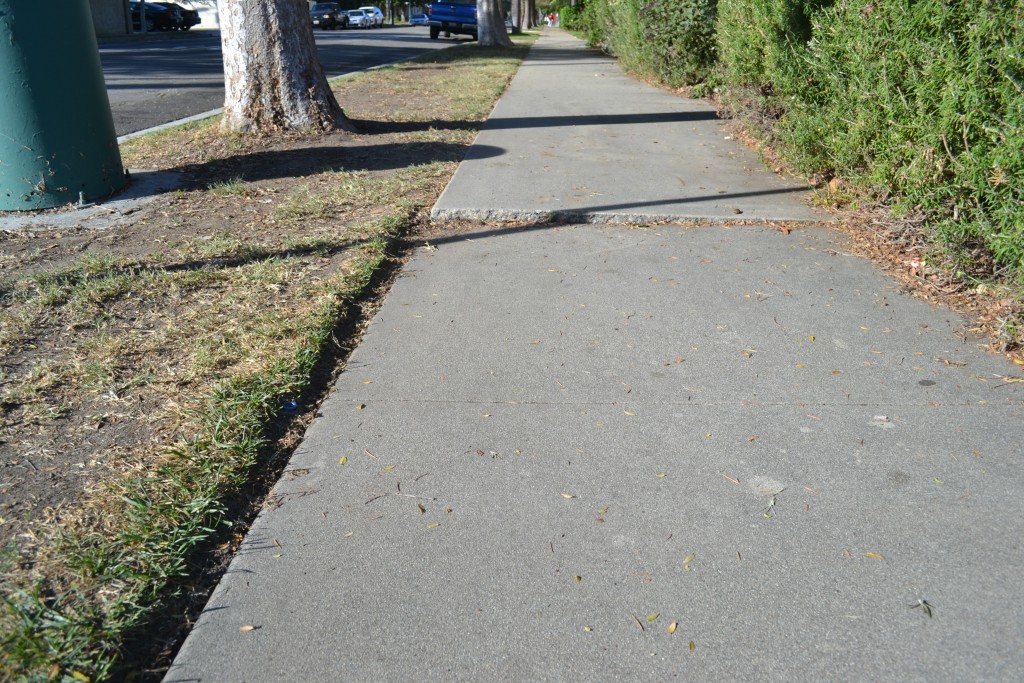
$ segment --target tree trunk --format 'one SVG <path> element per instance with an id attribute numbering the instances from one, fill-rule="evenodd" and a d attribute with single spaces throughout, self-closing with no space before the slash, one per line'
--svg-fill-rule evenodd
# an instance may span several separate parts
<path id="1" fill-rule="evenodd" d="M 534 17 L 536 13 L 535 6 L 535 0 L 513 0 L 512 9 L 514 24 L 520 31 L 535 27 Z"/>
<path id="2" fill-rule="evenodd" d="M 478 0 L 478 44 L 483 47 L 498 46 L 512 47 L 512 43 L 505 26 L 501 0 Z"/>
<path id="3" fill-rule="evenodd" d="M 267 133 L 284 130 L 351 128 L 327 83 L 317 54 L 306 0 L 221 0 L 218 4 L 225 77 L 225 108 L 222 129 L 238 132 Z"/>

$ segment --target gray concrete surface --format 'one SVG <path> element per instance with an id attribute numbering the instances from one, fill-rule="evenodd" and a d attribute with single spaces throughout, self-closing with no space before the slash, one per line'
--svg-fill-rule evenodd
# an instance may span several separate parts
<path id="1" fill-rule="evenodd" d="M 849 255 L 842 235 L 810 223 L 787 235 L 767 227 L 711 225 L 701 226 L 543 225 L 482 230 L 443 239 L 417 252 L 392 290 L 168 673 L 165 681 L 576 680 L 1011 680 L 1024 668 L 1024 575 L 1021 428 L 1024 400 L 1020 369 L 963 333 L 961 317 L 910 297 L 870 263 Z M 557 46 L 565 70 L 577 69 L 572 42 L 548 30 L 520 73 Z M 778 213 L 755 207 L 766 220 L 803 211 L 792 192 Z M 590 186 L 610 170 L 581 165 L 576 183 Z M 465 195 L 469 160 L 445 196 Z M 525 137 L 509 156 L 534 153 Z M 637 116 L 650 100 L 636 97 Z"/>
<path id="2" fill-rule="evenodd" d="M 635 222 L 669 220 L 736 221 L 823 221 L 823 216 L 810 210 L 802 201 L 808 189 L 802 182 L 765 173 L 758 156 L 736 141 L 726 123 L 716 117 L 714 109 L 702 101 L 684 99 L 626 77 L 615 61 L 564 33 L 549 34 L 535 46 L 476 140 L 480 150 L 503 149 L 503 155 L 469 153 L 432 212 L 435 219 L 540 220 L 549 217 L 587 222 Z"/>
<path id="3" fill-rule="evenodd" d="M 57 209 L 16 212 L 0 212 L 0 231 L 14 232 L 74 228 L 104 230 L 134 220 L 133 214 L 145 205 L 177 189 L 180 185 L 180 173 L 173 171 L 131 170 L 128 185 L 113 196 L 100 201 L 69 205 Z"/>

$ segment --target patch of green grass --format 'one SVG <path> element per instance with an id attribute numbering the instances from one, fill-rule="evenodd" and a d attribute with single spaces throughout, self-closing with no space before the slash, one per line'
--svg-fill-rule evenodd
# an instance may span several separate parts
<path id="1" fill-rule="evenodd" d="M 289 194 L 286 199 L 274 208 L 274 218 L 283 223 L 293 223 L 305 220 L 316 220 L 325 218 L 331 215 L 331 207 L 325 200 L 323 196 L 313 191 L 307 186 L 301 186 Z"/>
<path id="2" fill-rule="evenodd" d="M 240 176 L 236 176 L 230 179 L 213 183 L 208 186 L 208 190 L 214 195 L 221 196 L 244 195 L 247 190 L 247 185 Z"/>
<path id="3" fill-rule="evenodd" d="M 184 144 L 188 144 L 200 136 L 208 133 L 219 126 L 222 117 L 218 115 L 210 118 L 186 123 L 154 132 L 128 140 L 119 147 L 124 165 L 129 168 L 145 167 L 147 158 L 156 155 L 164 155 L 169 148 L 179 147 Z"/>

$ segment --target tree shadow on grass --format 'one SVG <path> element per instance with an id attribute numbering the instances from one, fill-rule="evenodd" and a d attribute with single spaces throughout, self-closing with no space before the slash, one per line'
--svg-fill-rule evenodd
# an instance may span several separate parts
<path id="1" fill-rule="evenodd" d="M 471 144 L 436 142 L 404 142 L 359 146 L 318 146 L 244 153 L 221 159 L 183 166 L 176 170 L 183 174 L 181 189 L 191 190 L 204 189 L 213 182 L 237 179 L 246 182 L 252 182 L 285 178 L 297 178 L 329 172 L 386 171 L 437 162 L 462 161 Z M 474 156 L 486 158 L 505 154 L 505 149 L 493 146 L 475 145 Z"/>

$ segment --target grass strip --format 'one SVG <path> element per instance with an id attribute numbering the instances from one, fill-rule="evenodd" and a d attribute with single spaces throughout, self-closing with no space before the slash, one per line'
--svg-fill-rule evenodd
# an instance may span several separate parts
<path id="1" fill-rule="evenodd" d="M 213 546 L 239 527 L 231 502 L 247 495 L 272 446 L 272 427 L 287 403 L 305 391 L 342 322 L 366 295 L 397 237 L 412 229 L 453 173 L 459 159 L 437 159 L 432 150 L 440 143 L 466 148 L 525 55 L 525 49 L 487 50 L 465 45 L 334 84 L 343 103 L 347 88 L 369 88 L 373 94 L 348 110 L 365 128 L 404 146 L 404 163 L 384 170 L 332 169 L 266 181 L 248 179 L 234 160 L 252 153 L 249 140 L 218 134 L 215 122 L 195 123 L 129 141 L 122 150 L 130 165 L 198 170 L 208 180 L 174 194 L 165 215 L 143 217 L 168 232 L 198 223 L 197 238 L 166 244 L 148 256 L 87 253 L 70 266 L 52 270 L 40 267 L 34 257 L 3 261 L 24 269 L 3 277 L 0 350 L 9 366 L 29 369 L 11 375 L 0 399 L 2 427 L 10 433 L 54 428 L 57 421 L 104 422 L 96 406 L 118 405 L 117 424 L 134 423 L 144 438 L 133 448 L 107 449 L 124 460 L 80 495 L 70 508 L 36 524 L 0 552 L 0 679 L 90 681 L 152 678 L 161 671 L 132 670 L 131 641 L 145 638 L 148 621 L 187 592 Z M 430 124 L 390 130 L 387 126 L 412 120 Z M 203 236 L 210 225 L 223 225 L 222 231 Z M 141 231 L 160 235 L 160 229 L 142 224 Z M 147 409 L 124 407 L 137 399 Z"/>

